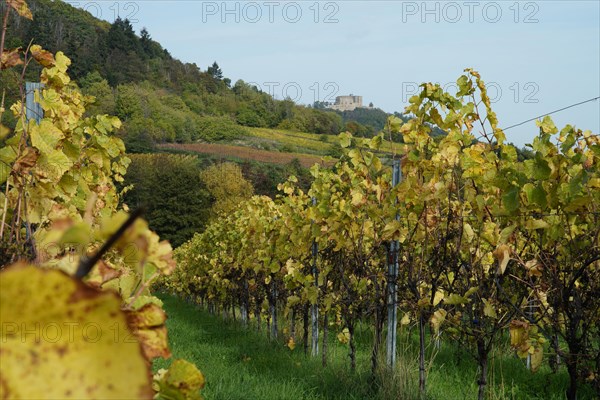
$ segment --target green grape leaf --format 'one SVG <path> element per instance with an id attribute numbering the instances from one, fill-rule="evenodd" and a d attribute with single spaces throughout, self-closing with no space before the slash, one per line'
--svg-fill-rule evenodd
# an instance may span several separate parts
<path id="1" fill-rule="evenodd" d="M 338 135 L 340 141 L 340 145 L 342 148 L 346 148 L 350 147 L 351 143 L 352 135 L 348 132 L 343 132 Z"/>
<path id="2" fill-rule="evenodd" d="M 292 307 L 297 304 L 301 301 L 300 297 L 294 295 L 287 297 L 287 301 L 288 307 Z"/>
<path id="3" fill-rule="evenodd" d="M 546 193 L 541 182 L 534 186 L 531 182 L 523 186 L 523 190 L 526 195 L 529 202 L 530 203 L 536 204 L 543 209 L 547 206 L 548 202 Z"/>
<path id="4" fill-rule="evenodd" d="M 449 294 L 451 295 L 445 297 L 444 299 L 444 303 L 450 305 L 455 305 L 464 304 L 470 301 L 466 298 L 457 294 Z"/>
<path id="5" fill-rule="evenodd" d="M 374 136 L 370 141 L 369 139 L 369 148 L 374 150 L 378 150 L 381 146 L 383 141 L 383 137 L 380 135 L 376 135 L 378 136 Z"/>
<path id="6" fill-rule="evenodd" d="M 500 244 L 507 243 L 508 240 L 515 230 L 517 226 L 516 225 L 512 225 L 503 229 L 500 233 L 499 242 Z"/>
<path id="7" fill-rule="evenodd" d="M 516 211 L 519 207 L 519 188 L 513 185 L 503 196 L 503 200 L 506 211 L 511 212 Z"/>
<path id="8" fill-rule="evenodd" d="M 391 116 L 389 117 L 388 118 L 388 125 L 391 131 L 395 133 L 399 132 L 403 122 L 401 119 L 395 116 Z"/>
<path id="9" fill-rule="evenodd" d="M 111 399 L 142 398 L 151 399 L 153 395 L 149 366 L 141 351 L 139 343 L 133 339 L 126 317 L 120 309 L 121 299 L 115 293 L 99 291 L 90 287 L 60 271 L 42 269 L 22 263 L 5 269 L 1 274 L 0 285 L 0 317 L 2 329 L 0 348 L 2 355 L 2 376 L 0 380 L 0 398 L 55 398 L 70 399 L 93 398 Z"/>

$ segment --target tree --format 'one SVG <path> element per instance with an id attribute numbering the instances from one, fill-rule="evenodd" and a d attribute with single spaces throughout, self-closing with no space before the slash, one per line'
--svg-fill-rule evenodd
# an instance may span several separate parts
<path id="1" fill-rule="evenodd" d="M 94 101 L 88 106 L 86 110 L 89 115 L 103 114 L 107 114 L 111 115 L 115 113 L 115 97 L 112 89 L 108 83 L 108 81 L 101 76 L 99 72 L 94 71 L 78 81 L 83 93 L 94 97 Z"/>
<path id="2" fill-rule="evenodd" d="M 129 20 L 118 17 L 111 26 L 108 32 L 107 43 L 110 49 L 118 49 L 126 52 L 133 51 L 137 53 L 141 48 L 139 41 Z M 147 39 L 149 39 L 149 35 L 147 35 Z"/>
<path id="3" fill-rule="evenodd" d="M 200 178 L 214 199 L 214 202 L 212 207 L 213 215 L 220 215 L 229 213 L 236 209 L 242 201 L 250 198 L 253 193 L 253 186 L 243 177 L 241 169 L 238 165 L 228 162 L 218 164 L 214 164 L 201 172 Z"/>
<path id="4" fill-rule="evenodd" d="M 222 71 L 216 61 L 212 64 L 213 65 L 208 67 L 207 72 L 208 74 L 214 78 L 214 79 L 219 80 L 223 79 L 223 75 Z"/>
<path id="5" fill-rule="evenodd" d="M 178 246 L 192 237 L 195 232 L 202 231 L 208 218 L 210 207 L 210 195 L 199 177 L 199 170 L 196 157 L 168 154 L 134 154 L 130 155 L 132 161 L 125 179 L 124 186 L 133 185 L 132 189 L 125 193 L 124 202 L 131 208 L 146 207 L 146 217 L 150 227 L 162 237 L 169 240 L 174 246 Z"/>
<path id="6" fill-rule="evenodd" d="M 143 52 L 146 58 L 153 59 L 158 59 L 167 58 L 165 52 L 159 43 L 153 40 L 146 27 L 144 27 L 140 32 L 140 37 L 139 41 Z"/>

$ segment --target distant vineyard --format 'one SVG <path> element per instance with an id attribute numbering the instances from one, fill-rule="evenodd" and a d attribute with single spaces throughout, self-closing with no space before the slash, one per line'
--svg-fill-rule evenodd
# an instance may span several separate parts
<path id="1" fill-rule="evenodd" d="M 336 136 L 332 135 L 320 134 L 322 135 L 301 132 L 297 132 L 277 129 L 255 128 L 250 128 L 249 130 L 252 136 L 262 139 L 271 141 L 275 141 L 282 144 L 302 149 L 309 153 L 316 152 L 323 154 L 325 154 L 332 144 L 337 144 L 338 140 Z"/>
<path id="2" fill-rule="evenodd" d="M 255 149 L 248 147 L 230 145 L 216 144 L 194 143 L 196 144 L 163 144 L 158 147 L 162 149 L 171 149 L 180 151 L 193 152 L 207 154 L 221 155 L 226 158 L 230 157 L 249 160 L 279 164 L 286 164 L 297 158 L 304 167 L 310 167 L 315 164 L 322 164 L 323 162 L 320 156 L 294 153 L 290 153 L 262 150 Z"/>
<path id="3" fill-rule="evenodd" d="M 277 129 L 257 128 L 249 128 L 250 136 L 293 148 L 296 152 L 303 153 L 327 154 L 333 148 L 339 147 L 339 139 L 334 135 L 308 133 Z M 405 150 L 405 146 L 398 143 L 384 141 L 375 153 L 382 155 L 388 155 L 401 153 Z"/>

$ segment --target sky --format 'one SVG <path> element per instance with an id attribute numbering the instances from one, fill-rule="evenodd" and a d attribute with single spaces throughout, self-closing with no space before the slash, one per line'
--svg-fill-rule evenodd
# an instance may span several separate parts
<path id="1" fill-rule="evenodd" d="M 117 16 L 129 19 L 138 33 L 143 27 L 175 57 L 185 62 L 196 63 L 203 71 L 215 60 L 232 83 L 242 78 L 281 99 L 287 96 L 301 104 L 311 104 L 315 101 L 335 101 L 335 96 L 352 94 L 363 96 L 364 105 L 371 103 L 387 112 L 402 111 L 421 82 L 438 82 L 453 93 L 454 84 L 465 68 L 473 68 L 480 72 L 488 87 L 501 127 L 507 127 L 570 105 L 600 96 L 600 1 L 363 1 L 198 1 L 194 0 L 98 1 L 73 0 L 68 2 L 112 23 Z M 559 128 L 568 124 L 600 134 L 600 101 L 597 100 L 551 115 Z M 506 131 L 508 140 L 520 146 L 530 143 L 537 132 L 534 121 Z"/>

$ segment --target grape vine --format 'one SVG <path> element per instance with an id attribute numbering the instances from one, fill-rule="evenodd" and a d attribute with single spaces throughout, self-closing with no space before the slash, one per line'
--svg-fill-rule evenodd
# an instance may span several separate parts
<path id="1" fill-rule="evenodd" d="M 257 196 L 239 206 L 230 216 L 213 221 L 206 230 L 174 252 L 181 268 L 165 282 L 170 289 L 210 305 L 211 309 L 240 310 L 246 322 L 253 308 L 258 328 L 262 317 L 267 317 L 271 337 L 278 335 L 277 315 L 291 316 L 290 343 L 294 343 L 296 313 L 304 313 L 304 329 L 306 338 L 308 308 L 317 303 L 323 332 L 336 325 L 340 342 L 348 343 L 351 368 L 356 366 L 354 335 L 357 321 L 371 321 L 374 333 L 372 367 L 376 367 L 383 332 L 388 282 L 387 266 L 391 240 L 399 241 L 398 306 L 403 316 L 401 324 L 417 324 L 420 336 L 420 388 L 426 391 L 425 340 L 427 325 L 435 340 L 448 336 L 471 350 L 479 365 L 479 400 L 486 396 L 490 352 L 498 345 L 503 332 L 510 332 L 511 344 L 519 358 L 530 357 L 532 370 L 537 371 L 546 352 L 564 360 L 571 380 L 566 397 L 575 399 L 578 385 L 586 380 L 600 390 L 600 347 L 598 342 L 600 298 L 600 212 L 600 142 L 597 135 L 568 126 L 559 131 L 548 116 L 537 122 L 540 131 L 531 144 L 532 158 L 520 162 L 515 147 L 508 143 L 491 106 L 483 80 L 476 71 L 468 69 L 457 81 L 458 92 L 450 95 L 437 84 L 423 83 L 420 93 L 411 98 L 405 114 L 413 116 L 407 123 L 391 116 L 385 134 L 402 134 L 401 155 L 402 181 L 392 188 L 390 163 L 376 154 L 384 139 L 384 134 L 369 140 L 355 138 L 346 133 L 339 135 L 344 154 L 332 168 L 312 167 L 313 183 L 306 194 L 296 186 L 294 176 L 280 186 L 281 194 L 275 201 Z M 311 245 L 318 244 L 318 282 L 311 270 Z M 434 140 L 429 133 L 436 127 L 448 134 Z"/>

